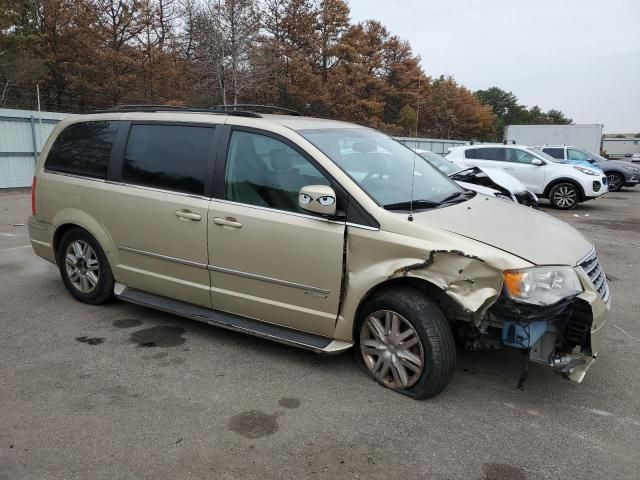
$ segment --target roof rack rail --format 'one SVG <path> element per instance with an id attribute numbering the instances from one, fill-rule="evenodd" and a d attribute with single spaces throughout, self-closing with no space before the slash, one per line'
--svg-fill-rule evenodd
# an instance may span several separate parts
<path id="1" fill-rule="evenodd" d="M 116 105 L 110 108 L 91 111 L 92 113 L 115 112 L 144 112 L 167 111 L 196 111 L 203 110 L 189 107 L 165 105 L 143 104 L 123 104 L 119 105 Z"/>
<path id="2" fill-rule="evenodd" d="M 270 111 L 280 112 L 285 113 L 296 116 L 302 116 L 302 114 L 295 110 L 283 107 L 272 105 L 246 104 L 232 104 L 228 105 L 218 105 L 212 108 L 215 110 L 222 110 L 231 112 L 238 111 L 238 112 L 245 111 L 263 110 Z"/>
<path id="3" fill-rule="evenodd" d="M 212 108 L 202 108 L 166 105 L 145 105 L 147 104 L 138 105 L 132 104 L 134 105 L 118 105 L 109 109 L 95 110 L 88 113 L 92 113 L 143 112 L 174 112 L 172 111 L 182 112 L 221 114 L 257 118 L 261 118 L 260 114 L 254 112 L 242 110 L 237 110 L 237 111 L 221 109 L 216 107 Z"/>

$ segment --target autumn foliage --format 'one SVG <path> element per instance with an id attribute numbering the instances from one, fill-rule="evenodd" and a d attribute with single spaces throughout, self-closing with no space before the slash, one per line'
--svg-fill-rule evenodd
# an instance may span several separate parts
<path id="1" fill-rule="evenodd" d="M 35 108 L 35 84 L 39 85 L 43 110 L 82 112 L 125 104 L 160 104 L 206 106 L 237 103 L 273 104 L 298 110 L 304 114 L 345 120 L 375 127 L 394 134 L 428 136 L 440 138 L 486 138 L 495 133 L 497 117 L 491 106 L 449 77 L 431 78 L 421 69 L 420 60 L 407 42 L 392 34 L 381 22 L 371 20 L 356 24 L 350 22 L 348 4 L 342 0 L 0 0 L 0 107 Z"/>

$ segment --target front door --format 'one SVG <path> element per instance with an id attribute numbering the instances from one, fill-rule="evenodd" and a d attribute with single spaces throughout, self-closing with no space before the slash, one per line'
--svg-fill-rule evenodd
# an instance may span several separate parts
<path id="1" fill-rule="evenodd" d="M 210 202 L 207 190 L 211 191 L 214 150 L 214 126 L 200 126 L 153 124 L 133 124 L 112 182 L 105 183 L 102 201 L 102 222 L 116 246 L 118 262 L 113 266 L 115 279 L 127 286 L 211 308 L 207 242 L 207 216 Z"/>
<path id="2" fill-rule="evenodd" d="M 537 194 L 542 194 L 544 189 L 545 181 L 545 165 L 536 165 L 531 162 L 535 159 L 539 159 L 531 153 L 524 150 L 513 148 L 506 148 L 506 161 L 504 164 L 504 170 L 512 175 L 523 183 L 527 189 Z"/>
<path id="3" fill-rule="evenodd" d="M 230 132 L 224 172 L 216 189 L 217 199 L 213 199 L 209 213 L 209 247 L 212 302 L 213 308 L 267 322 L 326 336 L 333 335 L 338 311 L 342 279 L 345 224 L 308 213 L 297 207 L 298 190 L 305 185 L 331 184 L 314 161 L 288 140 L 253 130 L 234 129 Z"/>

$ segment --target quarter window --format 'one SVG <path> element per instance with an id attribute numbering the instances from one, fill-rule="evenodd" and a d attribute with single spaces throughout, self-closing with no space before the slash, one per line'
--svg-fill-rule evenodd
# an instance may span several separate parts
<path id="1" fill-rule="evenodd" d="M 226 168 L 225 183 L 225 198 L 237 202 L 291 211 L 301 211 L 298 207 L 298 195 L 301 188 L 308 185 L 330 185 L 330 183 L 320 171 L 298 152 L 284 143 L 274 138 L 259 134 L 240 131 L 234 131 L 231 137 Z"/>
<path id="2" fill-rule="evenodd" d="M 179 192 L 200 195 L 204 193 L 205 180 L 210 173 L 208 167 L 212 152 L 214 128 L 208 127 L 152 124 L 142 125 L 133 124 L 131 129 L 126 147 L 122 175 L 124 182 Z"/>
<path id="3" fill-rule="evenodd" d="M 111 152 L 119 122 L 115 121 L 92 121 L 72 124 L 65 128 L 56 139 L 50 150 L 45 163 L 45 169 L 102 179 L 106 178 Z"/>

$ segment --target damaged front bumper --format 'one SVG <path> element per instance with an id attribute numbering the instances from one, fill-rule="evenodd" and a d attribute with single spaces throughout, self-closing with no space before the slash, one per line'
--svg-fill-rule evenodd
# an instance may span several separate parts
<path id="1" fill-rule="evenodd" d="M 549 306 L 535 306 L 516 302 L 503 295 L 489 310 L 489 324 L 501 329 L 500 340 L 502 345 L 529 351 L 529 360 L 535 363 L 548 365 L 556 372 L 577 383 L 582 381 L 586 373 L 597 357 L 603 343 L 604 331 L 611 302 L 607 289 L 604 297 L 602 288 L 598 291 L 590 278 L 581 267 L 576 269 L 584 290 L 581 294 Z"/>

